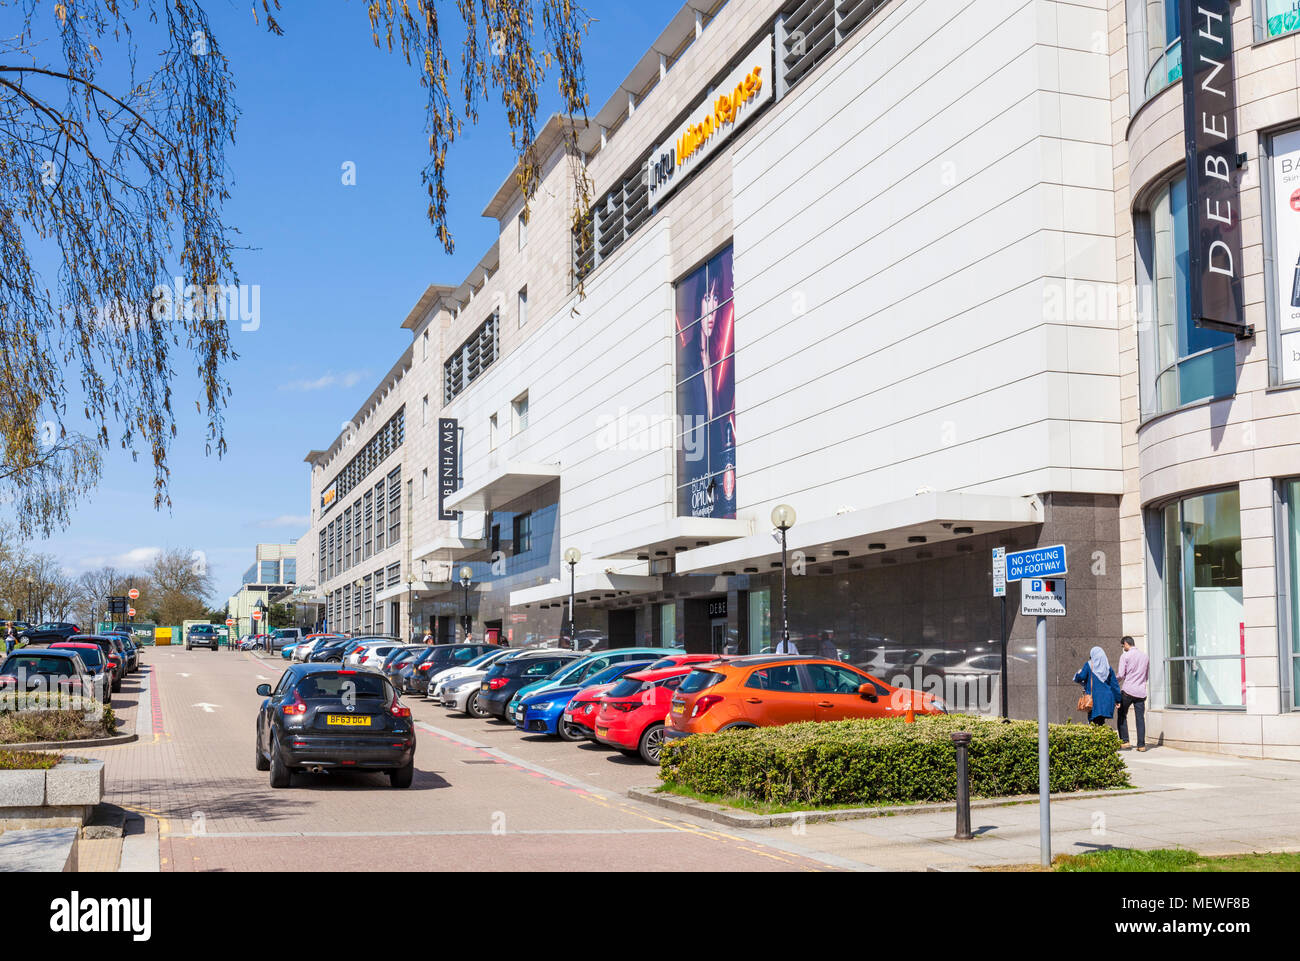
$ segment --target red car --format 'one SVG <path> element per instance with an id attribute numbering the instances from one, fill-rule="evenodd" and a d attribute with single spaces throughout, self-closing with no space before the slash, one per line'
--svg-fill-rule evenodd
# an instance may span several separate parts
<path id="1" fill-rule="evenodd" d="M 663 741 L 664 721 L 671 707 L 672 696 L 682 681 L 693 669 L 693 665 L 676 665 L 665 668 L 652 669 L 626 675 L 604 695 L 594 719 L 594 736 L 597 741 L 628 753 L 638 753 L 646 763 L 658 765 Z"/>
<path id="2" fill-rule="evenodd" d="M 600 699 L 619 682 L 615 684 L 594 686 L 581 690 L 571 701 L 562 718 L 558 728 L 561 738 L 568 741 L 576 741 L 584 739 L 595 739 L 594 723 L 600 708 Z M 688 669 L 682 670 L 682 674 L 689 673 L 690 667 L 700 664 L 724 661 L 729 658 L 711 654 L 693 654 L 677 653 L 662 658 L 640 673 L 665 670 L 680 667 Z"/>

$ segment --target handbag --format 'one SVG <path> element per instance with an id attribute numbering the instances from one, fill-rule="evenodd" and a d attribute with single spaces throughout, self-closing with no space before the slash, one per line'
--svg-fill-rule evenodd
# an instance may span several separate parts
<path id="1" fill-rule="evenodd" d="M 1086 712 L 1090 714 L 1094 705 L 1092 694 L 1087 692 L 1087 688 L 1085 688 L 1085 693 L 1079 697 L 1077 708 L 1081 712 Z M 1092 675 L 1090 671 L 1088 679 L 1090 684 L 1092 679 Z"/>

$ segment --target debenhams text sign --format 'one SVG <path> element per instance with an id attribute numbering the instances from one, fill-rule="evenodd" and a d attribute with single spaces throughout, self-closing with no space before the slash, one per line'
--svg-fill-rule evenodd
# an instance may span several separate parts
<path id="1" fill-rule="evenodd" d="M 647 171 L 650 205 L 658 204 L 701 163 L 774 97 L 774 85 L 772 80 L 773 40 L 769 34 L 716 88 L 712 94 L 691 111 L 685 122 L 650 158 Z"/>
<path id="2" fill-rule="evenodd" d="M 1179 0 L 1181 7 L 1185 139 L 1189 205 L 1188 232 L 1192 319 L 1201 327 L 1232 332 L 1240 337 L 1250 334 L 1244 320 L 1242 289 L 1242 249 L 1232 35 L 1232 5 L 1229 0 Z"/>

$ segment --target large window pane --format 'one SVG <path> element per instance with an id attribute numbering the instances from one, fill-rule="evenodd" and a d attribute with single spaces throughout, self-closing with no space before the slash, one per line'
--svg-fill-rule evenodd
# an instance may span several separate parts
<path id="1" fill-rule="evenodd" d="M 1245 704 L 1244 651 L 1243 646 L 1244 610 L 1241 558 L 1240 502 L 1238 490 L 1229 490 L 1187 499 L 1164 510 L 1164 568 L 1170 705 L 1242 708 Z"/>
<path id="2" fill-rule="evenodd" d="M 748 654 L 758 654 L 770 649 L 772 645 L 771 630 L 771 591 L 767 589 L 751 590 L 748 595 Z"/>
<path id="3" fill-rule="evenodd" d="M 1147 368 L 1157 380 L 1147 402 L 1155 407 L 1143 412 L 1150 416 L 1204 400 L 1232 396 L 1235 390 L 1236 361 L 1233 335 L 1201 328 L 1195 325 L 1190 305 L 1189 241 L 1188 236 L 1188 190 L 1185 178 L 1172 183 L 1160 193 L 1150 208 L 1150 307 L 1155 317 L 1149 317 L 1143 347 L 1154 360 Z"/>
<path id="4" fill-rule="evenodd" d="M 1265 32 L 1268 37 L 1276 37 L 1300 28 L 1300 0 L 1265 0 Z"/>
<path id="5" fill-rule="evenodd" d="M 1145 22 L 1147 63 L 1148 67 L 1144 88 L 1146 96 L 1150 97 L 1182 78 L 1182 68 L 1178 0 L 1143 0 L 1146 12 Z"/>

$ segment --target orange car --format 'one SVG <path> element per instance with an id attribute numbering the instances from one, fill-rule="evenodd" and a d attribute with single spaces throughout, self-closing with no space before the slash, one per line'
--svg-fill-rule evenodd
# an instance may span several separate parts
<path id="1" fill-rule="evenodd" d="M 667 740 L 730 729 L 772 726 L 811 721 L 836 721 L 845 719 L 903 717 L 910 706 L 915 714 L 946 714 L 944 702 L 931 694 L 904 688 L 894 688 L 843 662 L 816 657 L 760 655 L 737 658 L 727 663 L 697 668 L 684 680 L 673 697 L 664 732 Z"/>

